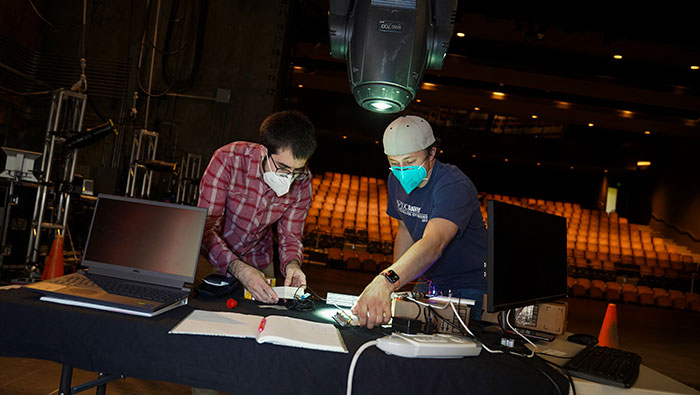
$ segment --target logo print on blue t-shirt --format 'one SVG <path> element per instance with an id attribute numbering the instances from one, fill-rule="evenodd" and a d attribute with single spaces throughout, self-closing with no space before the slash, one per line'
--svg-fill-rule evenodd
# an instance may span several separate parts
<path id="1" fill-rule="evenodd" d="M 424 213 L 421 213 L 421 207 L 417 206 L 413 206 L 403 202 L 397 199 L 396 201 L 397 209 L 403 215 L 415 217 L 421 220 L 421 222 L 428 222 L 428 214 Z"/>

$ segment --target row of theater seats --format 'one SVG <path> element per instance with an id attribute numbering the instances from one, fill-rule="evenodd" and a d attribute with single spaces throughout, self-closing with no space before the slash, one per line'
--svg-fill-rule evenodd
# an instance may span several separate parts
<path id="1" fill-rule="evenodd" d="M 371 253 L 361 249 L 360 251 L 347 248 L 343 249 L 335 247 L 328 248 L 327 265 L 334 268 L 341 268 L 349 270 L 360 271 L 372 273 L 376 273 L 390 266 L 393 261 L 393 254 Z"/>
<path id="2" fill-rule="evenodd" d="M 641 282 L 660 287 L 684 289 L 688 289 L 693 276 L 697 276 L 696 268 L 695 264 L 665 269 L 660 267 L 639 266 L 618 261 L 611 261 L 589 260 L 579 257 L 569 257 L 567 269 L 568 275 L 578 278 L 584 278 L 609 281 L 616 281 L 617 277 L 630 278 L 639 278 Z"/>
<path id="3" fill-rule="evenodd" d="M 386 214 L 387 197 L 386 180 L 345 174 L 327 172 L 322 175 L 315 175 L 313 179 L 314 197 L 305 224 L 306 232 L 338 238 L 348 238 L 355 243 L 392 244 L 398 226 L 398 222 Z"/>
<path id="4" fill-rule="evenodd" d="M 629 283 L 619 283 L 614 281 L 592 280 L 585 278 L 566 277 L 570 295 L 576 297 L 585 296 L 596 299 L 604 299 L 615 302 L 620 301 L 628 303 L 638 303 L 642 305 L 653 305 L 661 307 L 695 311 L 700 311 L 700 294 L 692 292 L 685 292 L 675 289 L 668 290 L 664 288 L 641 285 L 636 285 Z"/>

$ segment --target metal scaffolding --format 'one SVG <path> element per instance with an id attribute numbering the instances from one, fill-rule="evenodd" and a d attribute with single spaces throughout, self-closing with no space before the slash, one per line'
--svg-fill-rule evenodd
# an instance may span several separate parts
<path id="1" fill-rule="evenodd" d="M 177 203 L 191 205 L 196 205 L 198 198 L 200 173 L 201 169 L 202 156 L 188 153 L 187 156 L 182 158 L 181 163 L 178 180 L 178 186 L 176 200 Z"/>
<path id="2" fill-rule="evenodd" d="M 30 231 L 28 248 L 25 262 L 25 266 L 30 278 L 37 276 L 36 267 L 41 240 L 42 230 L 54 229 L 59 232 L 66 228 L 70 202 L 70 186 L 74 179 L 75 168 L 77 160 L 77 149 L 65 149 L 63 164 L 63 171 L 58 182 L 51 181 L 54 159 L 58 148 L 62 146 L 69 134 L 74 134 L 82 132 L 87 95 L 63 89 L 54 93 L 51 106 L 41 162 L 41 172 L 37 174 L 38 185 Z M 53 199 L 46 199 L 49 192 L 53 192 Z"/>
<path id="3" fill-rule="evenodd" d="M 146 164 L 155 161 L 157 151 L 158 139 L 159 133 L 141 129 L 136 131 L 133 139 L 130 162 L 130 168 L 127 181 L 126 194 L 131 197 L 135 197 L 146 198 L 150 197 L 150 192 L 153 175 L 153 170 L 149 169 Z M 141 187 L 140 194 L 136 196 L 136 186 L 139 181 L 141 177 Z"/>

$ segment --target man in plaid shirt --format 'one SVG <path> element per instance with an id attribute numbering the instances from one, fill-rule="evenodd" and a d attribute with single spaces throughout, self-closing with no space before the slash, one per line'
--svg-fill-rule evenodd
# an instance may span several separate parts
<path id="1" fill-rule="evenodd" d="M 301 240 L 304 222 L 312 200 L 312 184 L 307 162 L 316 148 L 314 127 L 306 116 L 296 111 L 283 111 L 268 116 L 260 126 L 260 144 L 240 141 L 233 142 L 218 149 L 214 154 L 201 180 L 198 206 L 208 209 L 202 247 L 210 263 L 220 270 L 235 277 L 259 302 L 276 303 L 279 299 L 264 278 L 274 277 L 273 258 L 273 229 L 276 229 L 279 245 L 280 270 L 285 278 L 284 286 L 299 286 L 307 282 L 301 267 L 303 248 Z"/>

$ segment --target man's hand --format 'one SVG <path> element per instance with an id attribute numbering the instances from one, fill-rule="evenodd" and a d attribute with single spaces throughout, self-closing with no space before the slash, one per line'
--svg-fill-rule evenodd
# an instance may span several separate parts
<path id="1" fill-rule="evenodd" d="M 383 276 L 377 276 L 364 290 L 351 310 L 359 319 L 359 326 L 366 326 L 370 329 L 383 323 L 387 323 L 391 317 L 391 294 L 393 290 L 393 285 L 386 280 Z"/>
<path id="2" fill-rule="evenodd" d="M 237 260 L 230 265 L 228 270 L 232 273 L 251 294 L 256 300 L 265 303 L 277 303 L 279 299 L 277 295 L 267 283 L 265 279 L 265 275 L 260 271 L 242 261 Z"/>
<path id="3" fill-rule="evenodd" d="M 301 268 L 297 260 L 293 260 L 286 265 L 285 272 L 286 277 L 285 278 L 284 286 L 289 286 L 298 287 L 306 284 L 306 277 Z"/>

